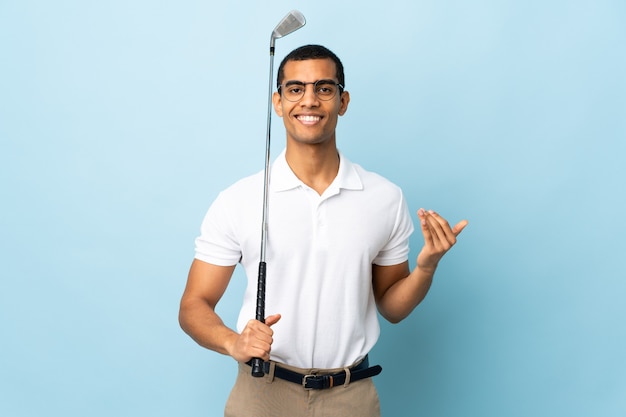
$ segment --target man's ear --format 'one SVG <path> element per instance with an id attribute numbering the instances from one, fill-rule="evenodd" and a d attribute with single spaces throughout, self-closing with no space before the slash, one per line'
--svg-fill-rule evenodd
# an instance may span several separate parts
<path id="1" fill-rule="evenodd" d="M 346 112 L 347 111 L 350 100 L 350 96 L 349 92 L 345 91 L 341 93 L 340 101 L 340 105 L 338 115 L 343 116 Z"/>
<path id="2" fill-rule="evenodd" d="M 276 92 L 274 92 L 272 97 L 272 101 L 274 109 L 276 113 L 279 117 L 283 117 L 282 106 L 281 101 L 281 97 L 280 93 Z"/>

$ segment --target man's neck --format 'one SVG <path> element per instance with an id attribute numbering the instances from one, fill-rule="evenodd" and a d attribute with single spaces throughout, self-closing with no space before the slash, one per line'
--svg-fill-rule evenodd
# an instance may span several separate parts
<path id="1" fill-rule="evenodd" d="M 300 146 L 289 146 L 289 143 L 286 150 L 286 159 L 288 164 L 296 176 L 304 183 L 313 189 L 320 195 L 329 187 L 336 177 L 339 169 L 339 154 L 335 146 L 314 145 Z"/>

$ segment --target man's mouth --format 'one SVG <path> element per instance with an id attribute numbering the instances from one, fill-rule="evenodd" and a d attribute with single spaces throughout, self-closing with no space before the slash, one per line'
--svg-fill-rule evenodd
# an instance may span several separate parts
<path id="1" fill-rule="evenodd" d="M 309 115 L 298 115 L 297 117 L 296 115 L 296 119 L 305 124 L 313 124 L 318 122 L 321 120 L 321 116 Z"/>

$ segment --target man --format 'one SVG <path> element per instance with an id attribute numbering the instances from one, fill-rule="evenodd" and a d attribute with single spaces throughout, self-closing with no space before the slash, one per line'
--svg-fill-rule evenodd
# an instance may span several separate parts
<path id="1" fill-rule="evenodd" d="M 377 312 L 394 324 L 408 316 L 427 294 L 440 258 L 455 244 L 457 236 L 467 224 L 465 220 L 452 227 L 436 212 L 419 209 L 418 216 L 425 243 L 417 258 L 417 267 L 411 272 L 408 263 L 408 242 L 413 226 L 401 190 L 387 180 L 352 163 L 337 150 L 335 129 L 339 117 L 347 112 L 350 96 L 344 89 L 343 65 L 336 55 L 322 46 L 308 45 L 292 51 L 281 63 L 277 77 L 278 91 L 273 94 L 274 109 L 283 120 L 286 131 L 286 148 L 272 165 L 269 196 L 266 307 L 271 313 L 263 323 L 254 319 L 260 242 L 263 173 L 243 179 L 221 193 L 211 207 L 204 220 L 180 309 L 180 326 L 201 346 L 230 356 L 239 362 L 239 374 L 226 406 L 225 416 L 380 416 L 377 393 L 370 377 L 381 371 L 379 367 L 369 367 L 367 355 L 379 336 Z M 215 307 L 226 289 L 237 262 L 245 268 L 248 281 L 236 332 L 226 327 L 215 311 Z M 254 357 L 264 359 L 267 375 L 262 378 L 251 377 L 248 363 Z"/>

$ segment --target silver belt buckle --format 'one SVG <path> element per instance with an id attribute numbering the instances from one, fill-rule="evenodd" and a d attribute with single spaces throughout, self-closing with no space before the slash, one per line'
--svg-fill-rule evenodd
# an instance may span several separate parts
<path id="1" fill-rule="evenodd" d="M 302 385 L 305 390 L 310 390 L 314 389 L 312 387 L 308 387 L 306 386 L 307 382 L 307 379 L 310 377 L 315 377 L 315 375 L 314 375 L 308 374 L 310 375 L 305 375 L 302 380 Z"/>

